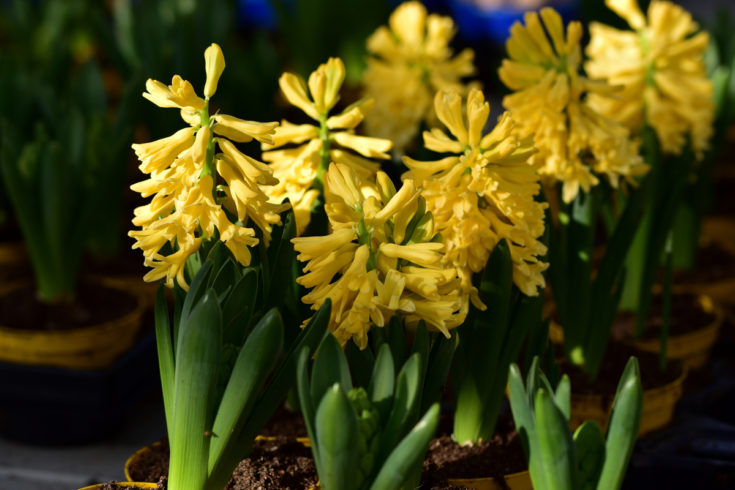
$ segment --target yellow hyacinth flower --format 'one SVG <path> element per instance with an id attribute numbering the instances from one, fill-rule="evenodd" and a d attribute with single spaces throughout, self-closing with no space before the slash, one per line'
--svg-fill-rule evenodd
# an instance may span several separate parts
<path id="1" fill-rule="evenodd" d="M 473 64 L 474 52 L 467 48 L 454 57 L 449 44 L 456 30 L 451 18 L 434 14 L 428 15 L 425 7 L 418 0 L 401 4 L 391 15 L 388 25 L 379 27 L 367 40 L 367 49 L 370 54 L 362 81 L 366 95 L 375 100 L 375 107 L 366 117 L 366 128 L 369 135 L 393 139 L 396 153 L 402 154 L 415 137 L 422 121 L 432 125 L 436 122 L 431 98 L 437 90 L 454 91 L 466 94 L 469 87 L 462 84 L 462 79 L 475 74 L 476 70 Z"/>
<path id="2" fill-rule="evenodd" d="M 708 147 L 713 131 L 714 108 L 712 83 L 707 77 L 703 56 L 708 44 L 708 33 L 700 30 L 691 15 L 678 5 L 665 1 L 651 1 L 646 18 L 634 0 L 607 0 L 606 5 L 628 22 L 633 31 L 623 31 L 598 23 L 592 23 L 590 27 L 591 39 L 586 51 L 589 57 L 585 70 L 591 75 L 623 88 L 612 97 L 595 96 L 590 98 L 590 103 L 596 110 L 638 132 L 645 123 L 653 128 L 664 151 L 673 154 L 680 154 L 689 134 L 694 153 L 700 158 Z"/>
<path id="3" fill-rule="evenodd" d="M 345 108 L 341 113 L 330 116 L 330 112 L 338 102 L 340 90 L 345 76 L 344 62 L 337 58 L 331 58 L 310 75 L 308 84 L 297 74 L 285 73 L 278 79 L 281 90 L 288 102 L 300 109 L 318 124 L 293 124 L 284 120 L 276 130 L 271 141 L 263 142 L 263 159 L 270 162 L 269 166 L 279 182 L 265 190 L 273 203 L 282 203 L 288 199 L 294 209 L 298 235 L 302 234 L 310 220 L 312 206 L 316 200 L 323 185 L 322 176 L 330 162 L 337 162 L 350 166 L 363 180 L 373 176 L 380 165 L 370 159 L 388 159 L 392 144 L 390 140 L 355 135 L 354 130 L 362 121 L 372 105 L 370 99 L 363 99 Z"/>
<path id="4" fill-rule="evenodd" d="M 301 299 L 316 310 L 329 298 L 332 306 L 329 328 L 343 345 L 351 338 L 361 350 L 366 347 L 371 326 L 383 327 L 393 315 L 400 314 L 410 326 L 423 320 L 428 328 L 440 331 L 445 335 L 464 320 L 464 300 L 459 293 L 460 279 L 456 269 L 443 260 L 444 245 L 438 242 L 432 214 L 426 211 L 424 201 L 413 181 L 409 180 L 397 191 L 386 174 L 378 172 L 374 181 L 362 179 L 349 165 L 332 163 L 327 171 L 325 186 L 325 209 L 333 232 L 326 236 L 292 238 L 298 260 L 305 262 L 304 275 L 297 279 L 298 283 L 312 290 Z"/>
<path id="5" fill-rule="evenodd" d="M 260 243 L 253 228 L 246 227 L 251 221 L 260 229 L 267 246 L 273 225 L 281 223 L 279 214 L 285 207 L 271 203 L 262 189 L 277 182 L 268 166 L 242 153 L 227 138 L 240 142 L 255 140 L 270 143 L 277 123 L 259 123 L 219 114 L 209 117 L 209 103 L 225 65 L 220 46 L 213 44 L 205 50 L 206 81 L 203 99 L 197 96 L 191 84 L 176 75 L 169 86 L 154 80 L 147 80 L 144 96 L 158 106 L 180 109 L 182 119 L 190 125 L 171 136 L 157 141 L 132 145 L 141 163 L 140 169 L 151 177 L 130 187 L 144 197 L 153 196 L 150 203 L 136 209 L 132 223 L 142 229 L 128 232 L 136 241 L 133 247 L 143 250 L 145 266 L 154 268 L 144 278 L 147 282 L 165 278 L 166 286 L 173 287 L 174 281 L 187 290 L 184 272 L 187 259 L 199 250 L 202 241 L 218 236 L 242 265 L 249 265 L 251 256 L 248 248 Z"/>
<path id="6" fill-rule="evenodd" d="M 613 186 L 617 186 L 620 177 L 631 181 L 647 169 L 638 153 L 638 142 L 631 138 L 628 130 L 620 124 L 594 110 L 587 102 L 587 98 L 595 94 L 610 94 L 616 89 L 607 83 L 591 80 L 580 74 L 582 25 L 578 22 L 571 22 L 565 32 L 561 16 L 551 8 L 543 8 L 539 14 L 533 12 L 525 13 L 524 25 L 517 21 L 511 28 L 511 35 L 505 44 L 509 58 L 503 60 L 499 72 L 500 80 L 514 92 L 503 99 L 503 104 L 517 123 L 522 137 L 534 135 L 534 144 L 539 151 L 530 160 L 544 178 L 562 183 L 562 197 L 565 202 L 571 202 L 581 190 L 586 192 L 599 183 L 598 174 L 604 174 Z"/>
<path id="7" fill-rule="evenodd" d="M 424 134 L 425 147 L 435 152 L 455 154 L 436 161 L 417 161 L 404 156 L 404 162 L 409 169 L 403 178 L 413 180 L 420 187 L 428 209 L 434 217 L 435 230 L 442 236 L 446 249 L 445 262 L 458 268 L 461 273 L 463 290 L 469 293 L 476 306 L 485 309 L 472 287 L 471 275 L 483 269 L 494 247 L 504 238 L 508 243 L 513 264 L 513 281 L 525 295 L 535 296 L 545 284 L 543 272 L 549 265 L 540 259 L 546 254 L 546 247 L 539 240 L 545 230 L 544 217 L 545 203 L 536 202 L 534 198 L 540 191 L 538 176 L 528 160 L 535 152 L 531 138 L 518 138 L 514 122 L 506 111 L 500 118 L 496 126 L 486 135 L 482 134 L 491 110 L 480 90 L 472 90 L 467 98 L 465 112 L 460 94 L 438 92 L 435 98 L 435 109 L 438 117 L 455 139 L 436 128 Z"/>

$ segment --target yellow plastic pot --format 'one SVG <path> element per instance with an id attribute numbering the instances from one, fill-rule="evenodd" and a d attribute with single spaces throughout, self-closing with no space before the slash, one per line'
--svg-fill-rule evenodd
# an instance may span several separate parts
<path id="1" fill-rule="evenodd" d="M 529 472 L 527 470 L 521 472 L 510 474 L 504 476 L 504 485 L 493 478 L 478 478 L 456 479 L 449 479 L 448 482 L 450 485 L 461 486 L 476 490 L 502 490 L 508 488 L 512 490 L 532 490 L 532 486 Z"/>
<path id="2" fill-rule="evenodd" d="M 131 482 L 116 482 L 116 484 L 120 486 L 125 487 L 144 489 L 153 489 L 157 488 L 157 483 L 141 482 Z M 86 486 L 78 490 L 98 490 L 102 488 L 104 484 L 96 484 L 94 485 Z"/>
<path id="3" fill-rule="evenodd" d="M 698 300 L 699 306 L 706 312 L 715 316 L 714 320 L 707 326 L 698 330 L 681 334 L 669 336 L 667 342 L 667 359 L 682 361 L 686 369 L 698 369 L 705 365 L 709 357 L 711 349 L 718 336 L 720 328 L 724 320 L 724 310 L 717 306 L 708 295 L 699 295 Z M 662 342 L 657 338 L 650 339 L 634 339 L 629 342 L 638 349 L 646 352 L 659 353 Z"/>
<path id="4" fill-rule="evenodd" d="M 45 331 L 23 330 L 0 326 L 0 361 L 19 364 L 52 366 L 73 369 L 102 369 L 112 364 L 116 358 L 131 347 L 140 328 L 145 305 L 138 295 L 126 290 L 117 280 L 95 279 L 95 283 L 131 295 L 135 302 L 135 308 L 122 317 L 97 325 L 67 330 L 53 331 Z M 22 287 L 27 286 L 28 282 L 19 282 L 0 289 L 0 295 L 5 295 Z"/>
<path id="5" fill-rule="evenodd" d="M 669 384 L 644 391 L 643 398 L 643 407 L 638 437 L 665 426 L 672 420 L 676 404 L 681 397 L 683 390 L 683 384 L 688 370 L 684 368 L 680 376 Z M 577 429 L 585 420 L 595 420 L 604 431 L 607 427 L 607 423 L 612 409 L 613 397 L 594 394 L 573 394 L 571 398 L 570 423 L 572 429 Z"/>

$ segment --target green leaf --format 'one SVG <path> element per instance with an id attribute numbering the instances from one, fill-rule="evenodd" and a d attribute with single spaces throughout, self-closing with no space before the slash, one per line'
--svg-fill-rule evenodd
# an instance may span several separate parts
<path id="1" fill-rule="evenodd" d="M 630 458 L 632 454 L 640 423 L 643 403 L 643 392 L 637 358 L 631 357 L 627 364 L 618 386 L 612 412 L 609 420 L 605 450 L 606 455 L 597 490 L 616 490 L 621 487 Z"/>
<path id="2" fill-rule="evenodd" d="M 308 346 L 304 346 L 301 351 L 298 360 L 296 375 L 296 383 L 303 420 L 306 427 L 308 436 L 311 441 L 316 441 L 315 415 L 318 401 L 311 398 L 311 393 L 309 383 L 309 372 L 308 365 L 310 354 L 310 350 Z M 317 469 L 321 467 L 318 451 L 312 451 Z"/>
<path id="3" fill-rule="evenodd" d="M 375 363 L 375 359 L 370 348 L 361 349 L 353 342 L 347 342 L 344 348 L 350 370 L 351 378 L 355 386 L 367 388 L 371 381 L 370 374 Z"/>
<path id="4" fill-rule="evenodd" d="M 368 396 L 379 412 L 381 421 L 386 421 L 389 415 L 393 402 L 393 396 L 395 381 L 395 369 L 389 345 L 383 344 L 378 352 L 373 369 L 370 383 L 367 390 Z"/>
<path id="5" fill-rule="evenodd" d="M 250 319 L 254 312 L 255 303 L 258 293 L 258 275 L 256 270 L 252 268 L 247 268 L 232 289 L 230 294 L 222 305 L 224 328 L 224 342 L 236 345 L 242 344 L 248 331 Z"/>
<path id="6" fill-rule="evenodd" d="M 589 420 L 583 423 L 576 431 L 574 435 L 574 440 L 576 448 L 578 472 L 580 480 L 575 488 L 586 489 L 592 489 L 596 488 L 605 458 L 605 440 L 601 430 L 597 422 Z"/>
<path id="7" fill-rule="evenodd" d="M 440 401 L 442 387 L 446 384 L 452 365 L 454 354 L 459 342 L 459 337 L 455 328 L 451 333 L 449 340 L 442 335 L 436 334 L 436 339 L 432 345 L 428 367 L 424 380 L 424 384 L 421 399 L 421 411 L 426 412 L 431 404 Z"/>
<path id="8" fill-rule="evenodd" d="M 434 403 L 407 436 L 392 450 L 374 480 L 370 490 L 396 490 L 406 487 L 415 488 L 417 482 L 411 482 L 407 481 L 416 470 L 421 468 L 427 448 L 437 428 L 439 417 L 439 404 Z"/>
<path id="9" fill-rule="evenodd" d="M 232 440 L 237 436 L 271 371 L 276 364 L 283 340 L 283 324 L 278 310 L 274 308 L 263 316 L 247 339 L 238 356 L 219 406 L 212 430 L 214 438 L 210 446 L 209 470 L 211 470 L 223 451 L 229 448 Z"/>
<path id="10" fill-rule="evenodd" d="M 382 433 L 379 454 L 377 460 L 384 460 L 395 445 L 416 421 L 420 399 L 421 361 L 419 353 L 415 353 L 404 364 L 396 379 L 393 406 Z"/>
<path id="11" fill-rule="evenodd" d="M 390 346 L 395 364 L 399 366 L 405 362 L 406 358 L 406 336 L 404 327 L 400 317 L 401 316 L 395 315 L 389 320 L 388 331 L 388 342 Z"/>
<path id="12" fill-rule="evenodd" d="M 479 289 L 480 298 L 487 307 L 486 311 L 477 313 L 474 321 L 465 323 L 460 330 L 463 340 L 459 346 L 460 354 L 455 358 L 458 368 L 455 372 L 456 391 L 453 435 L 460 443 L 491 439 L 507 377 L 507 365 L 503 366 L 503 351 L 507 346 L 505 337 L 509 336 L 512 286 L 512 264 L 509 245 L 503 240 L 496 245 L 483 272 Z"/>
<path id="13" fill-rule="evenodd" d="M 208 458 L 210 438 L 205 434 L 211 427 L 213 402 L 211 398 L 216 381 L 221 338 L 221 316 L 214 292 L 210 290 L 204 294 L 196 304 L 188 317 L 182 321 L 177 351 L 175 382 L 173 429 L 174 438 L 172 442 L 168 486 L 172 490 L 196 488 L 204 488 L 207 477 Z"/>
<path id="14" fill-rule="evenodd" d="M 562 376 L 554 394 L 554 402 L 569 423 L 570 417 L 571 383 L 569 378 L 566 374 Z"/>
<path id="15" fill-rule="evenodd" d="M 326 390 L 330 388 L 334 383 L 339 383 L 346 394 L 352 388 L 352 384 L 346 357 L 339 343 L 333 335 L 327 334 L 319 346 L 316 355 L 313 365 L 312 370 L 310 386 L 312 400 L 320 400 Z"/>
<path id="16" fill-rule="evenodd" d="M 352 407 L 338 382 L 325 391 L 317 410 L 315 419 L 316 441 L 312 445 L 312 452 L 318 451 L 321 464 L 319 471 L 320 485 L 325 490 L 349 490 L 355 487 L 354 471 L 357 464 L 357 453 L 355 442 L 358 436 L 357 421 Z"/>
<path id="17" fill-rule="evenodd" d="M 189 291 L 186 293 L 181 310 L 179 322 L 185 322 L 191 311 L 206 292 L 206 285 L 208 281 L 209 275 L 212 271 L 213 266 L 212 262 L 205 261 L 205 262 L 199 270 L 189 286 Z"/>
<path id="18" fill-rule="evenodd" d="M 169 315 L 165 291 L 165 287 L 162 283 L 158 288 L 155 306 L 155 328 L 157 352 L 158 357 L 162 391 L 169 441 L 173 441 L 173 431 L 174 423 L 173 419 L 175 407 L 174 404 L 175 382 L 175 371 L 171 328 L 169 320 Z"/>
<path id="19" fill-rule="evenodd" d="M 535 396 L 534 407 L 537 434 L 542 465 L 547 476 L 547 481 L 549 485 L 549 490 L 566 490 L 573 489 L 576 481 L 578 481 L 576 464 L 577 458 L 568 422 L 564 415 L 554 403 L 552 396 L 547 390 L 542 388 L 537 391 Z"/>
<path id="20" fill-rule="evenodd" d="M 536 490 L 545 490 L 549 488 L 540 456 L 540 451 L 537 438 L 532 402 L 525 390 L 521 373 L 517 365 L 514 363 L 510 365 L 508 381 L 509 396 L 511 411 L 523 448 L 533 485 Z M 531 369 L 536 369 L 539 358 L 534 358 Z"/>

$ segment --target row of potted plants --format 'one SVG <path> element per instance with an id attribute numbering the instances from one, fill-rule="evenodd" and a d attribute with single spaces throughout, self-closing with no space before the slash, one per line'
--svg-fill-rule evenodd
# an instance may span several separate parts
<path id="1" fill-rule="evenodd" d="M 636 436 L 667 424 L 688 369 L 702 366 L 724 316 L 715 298 L 673 301 L 675 249 L 696 249 L 699 233 L 676 233 L 697 223 L 686 210 L 687 188 L 716 152 L 712 129 L 728 123 L 722 112 L 716 124 L 716 104 L 725 100 L 730 71 L 709 78 L 703 58 L 709 38 L 682 8 L 665 1 L 653 2 L 645 16 L 632 1 L 608 1 L 608 6 L 631 26 L 629 31 L 592 23 L 584 59 L 582 23 L 565 24 L 553 8 L 529 13 L 512 27 L 498 75 L 510 92 L 494 125 L 483 92 L 469 79 L 475 72 L 471 49 L 454 54 L 449 46 L 454 27 L 450 18 L 428 13 L 419 2 L 404 3 L 367 39 L 368 61 L 362 80 L 365 99 L 341 101 L 347 70 L 340 58 L 330 58 L 307 78 L 286 71 L 278 80 L 283 99 L 309 117 L 292 110 L 293 121 L 262 123 L 230 116 L 215 97 L 226 62 L 217 43 L 205 50 L 206 78 L 200 98 L 192 84 L 175 74 L 170 85 L 148 79 L 144 97 L 160 107 L 177 109 L 186 126 L 159 140 L 132 145 L 147 179 L 131 187 L 151 202 L 136 208 L 131 235 L 144 256 L 147 282 L 163 281 L 173 292 L 173 314 L 161 286 L 155 306 L 156 341 L 170 450 L 168 488 L 223 488 L 274 411 L 288 397 L 302 414 L 322 488 L 405 488 L 419 483 L 424 455 L 438 424 L 442 391 L 451 375 L 452 437 L 457 444 L 474 445 L 493 439 L 508 385 L 510 404 L 534 488 L 620 487 Z M 121 132 L 73 115 L 58 135 L 39 130 L 37 140 L 23 147 L 12 126 L 3 131 L 2 172 L 28 246 L 42 300 L 57 304 L 51 315 L 74 314 L 67 301 L 88 222 L 89 201 L 74 209 L 59 203 L 88 194 L 73 190 L 92 170 L 73 166 L 95 160 L 95 138 L 106 148 Z M 132 343 L 144 303 L 125 308 L 138 321 L 111 322 L 107 330 L 76 341 L 67 362 L 43 350 L 37 360 L 19 352 L 39 341 L 5 336 L 9 361 L 92 368 L 106 366 Z M 705 333 L 688 334 L 683 346 L 701 345 L 702 352 L 681 353 L 669 334 L 690 319 L 677 311 L 684 303 L 703 304 Z M 613 390 L 584 402 L 580 394 L 607 380 Z M 68 142 L 68 167 L 59 166 L 63 153 L 59 142 Z M 516 365 L 523 350 L 525 387 Z M 11 290 L 2 301 L 13 306 L 20 301 Z M 648 389 L 656 377 L 668 382 L 664 388 Z M 656 353 L 648 362 L 635 345 Z M 621 318 L 620 306 L 634 313 Z"/>

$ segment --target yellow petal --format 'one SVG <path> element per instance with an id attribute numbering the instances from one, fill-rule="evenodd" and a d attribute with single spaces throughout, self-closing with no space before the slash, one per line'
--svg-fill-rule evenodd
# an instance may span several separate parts
<path id="1" fill-rule="evenodd" d="M 354 150 L 364 156 L 371 158 L 390 159 L 390 155 L 387 153 L 392 147 L 392 142 L 387 139 L 359 136 L 346 132 L 337 132 L 332 135 L 333 140 L 342 146 Z"/>
<path id="2" fill-rule="evenodd" d="M 213 42 L 204 52 L 205 61 L 206 79 L 204 90 L 204 96 L 209 99 L 216 91 L 219 79 L 225 67 L 225 60 L 220 46 Z"/>
<path id="3" fill-rule="evenodd" d="M 269 122 L 265 123 L 252 121 L 243 120 L 232 116 L 221 114 L 217 114 L 212 118 L 216 123 L 213 128 L 215 133 L 230 139 L 236 142 L 250 142 L 253 138 L 263 143 L 272 143 L 272 136 L 279 122 Z"/>
<path id="4" fill-rule="evenodd" d="M 327 125 L 329 129 L 353 129 L 362 121 L 365 115 L 373 105 L 373 99 L 364 98 L 350 105 L 341 114 L 330 117 L 327 121 Z"/>
<path id="5" fill-rule="evenodd" d="M 279 79 L 279 83 L 281 90 L 289 103 L 299 108 L 311 118 L 318 121 L 320 116 L 315 107 L 314 103 L 309 100 L 307 93 L 307 88 L 303 78 L 291 73 L 284 73 Z"/>
<path id="6" fill-rule="evenodd" d="M 467 130 L 463 121 L 462 108 L 462 97 L 456 92 L 449 93 L 442 91 L 436 93 L 434 106 L 438 118 L 461 143 L 466 145 L 469 141 Z"/>
<path id="7" fill-rule="evenodd" d="M 192 157 L 195 162 L 204 162 L 206 158 L 207 148 L 210 139 L 211 133 L 209 126 L 204 126 L 197 131 L 194 144 L 192 148 Z"/>

